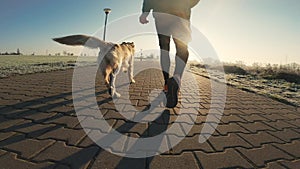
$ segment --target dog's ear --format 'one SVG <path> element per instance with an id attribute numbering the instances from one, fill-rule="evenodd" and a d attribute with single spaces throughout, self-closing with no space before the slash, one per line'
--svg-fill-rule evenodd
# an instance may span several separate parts
<path id="1" fill-rule="evenodd" d="M 135 46 L 134 42 L 131 42 L 130 44 L 134 49 Z"/>
<path id="2" fill-rule="evenodd" d="M 97 38 L 91 36 L 81 35 L 70 35 L 72 36 L 68 36 L 59 38 L 53 38 L 53 40 L 59 43 L 67 45 L 78 46 L 85 46 L 91 48 L 99 48 L 103 47 L 107 45 L 107 43 Z"/>

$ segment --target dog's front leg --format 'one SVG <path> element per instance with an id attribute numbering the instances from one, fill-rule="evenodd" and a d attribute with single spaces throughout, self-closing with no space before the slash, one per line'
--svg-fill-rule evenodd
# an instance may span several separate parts
<path id="1" fill-rule="evenodd" d="M 128 76 L 130 80 L 130 84 L 136 83 L 135 82 L 133 75 L 132 69 L 131 66 L 129 67 Z"/>

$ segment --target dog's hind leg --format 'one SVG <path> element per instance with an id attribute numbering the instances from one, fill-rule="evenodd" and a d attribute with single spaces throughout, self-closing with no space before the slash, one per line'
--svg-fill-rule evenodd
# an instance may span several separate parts
<path id="1" fill-rule="evenodd" d="M 103 69 L 104 82 L 106 86 L 106 87 L 110 88 L 110 75 L 112 72 L 112 68 L 111 67 L 107 67 L 104 71 Z"/>
<path id="2" fill-rule="evenodd" d="M 111 95 L 112 97 L 116 97 L 118 98 L 122 96 L 116 91 L 116 87 L 115 83 L 116 77 L 120 70 L 120 69 L 119 65 L 117 68 L 113 69 L 112 73 L 110 75 L 110 89 Z"/>
<path id="3" fill-rule="evenodd" d="M 128 72 L 129 81 L 130 79 L 130 84 L 136 83 L 135 82 L 133 74 L 133 57 L 132 55 L 129 61 L 128 70 L 127 74 Z"/>

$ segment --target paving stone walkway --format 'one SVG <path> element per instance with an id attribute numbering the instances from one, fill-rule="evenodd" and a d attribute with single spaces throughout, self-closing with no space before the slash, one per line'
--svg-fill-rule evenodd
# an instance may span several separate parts
<path id="1" fill-rule="evenodd" d="M 0 168 L 10 169 L 27 168 L 80 168 L 111 169 L 115 168 L 134 169 L 148 168 L 153 169 L 213 168 L 300 168 L 300 110 L 268 98 L 229 87 L 227 89 L 225 109 L 221 118 L 219 114 L 211 115 L 220 121 L 216 129 L 206 142 L 199 143 L 199 136 L 207 117 L 212 101 L 218 100 L 217 96 L 211 99 L 211 82 L 206 78 L 198 76 L 193 76 L 198 85 L 189 85 L 189 80 L 184 81 L 180 102 L 175 109 L 164 109 L 162 104 L 163 112 L 152 122 L 136 123 L 124 117 L 119 110 L 130 113 L 133 107 L 139 111 L 147 109 L 151 100 L 151 93 L 155 88 L 160 90 L 163 83 L 162 76 L 159 70 L 151 68 L 140 72 L 135 76 L 136 84 L 130 85 L 126 83 L 116 83 L 121 93 L 128 87 L 128 93 L 122 96 L 117 105 L 109 96 L 103 83 L 102 77 L 97 76 L 95 87 L 97 105 L 107 123 L 117 131 L 132 138 L 145 138 L 155 136 L 175 125 L 179 126 L 176 131 L 168 135 L 165 144 L 170 145 L 170 139 L 177 137 L 183 139 L 180 143 L 159 155 L 146 158 L 133 158 L 121 157 L 104 150 L 96 144 L 87 136 L 86 132 L 92 132 L 93 128 L 83 130 L 82 125 L 88 118 L 90 126 L 93 119 L 97 119 L 97 115 L 78 118 L 74 108 L 72 93 L 72 81 L 73 69 L 68 70 L 9 77 L 0 80 Z M 189 110 L 197 111 L 196 121 L 182 122 L 175 121 L 180 116 L 189 116 Z M 118 150 L 112 148 L 111 152 L 129 149 L 130 140 L 120 140 L 116 146 Z M 159 63 L 136 62 L 136 68 Z M 91 107 L 87 101 L 82 106 L 87 113 Z M 128 97 L 130 105 L 125 99 L 122 105 L 123 97 Z M 184 129 L 188 126 L 192 127 L 189 132 Z M 89 76 L 88 70 L 82 77 Z M 125 76 L 122 72 L 119 76 Z"/>

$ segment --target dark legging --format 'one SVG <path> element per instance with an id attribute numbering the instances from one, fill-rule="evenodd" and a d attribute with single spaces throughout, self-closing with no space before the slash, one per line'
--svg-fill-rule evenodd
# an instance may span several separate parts
<path id="1" fill-rule="evenodd" d="M 161 56 L 160 57 L 160 61 L 163 74 L 165 82 L 169 78 L 170 60 L 169 52 L 170 50 L 170 41 L 171 37 L 169 36 L 158 34 L 160 49 Z M 189 55 L 188 48 L 187 44 L 186 44 L 179 40 L 175 38 L 173 38 L 174 43 L 176 48 L 175 67 L 174 75 L 179 75 L 181 78 L 182 76 L 184 71 Z"/>

